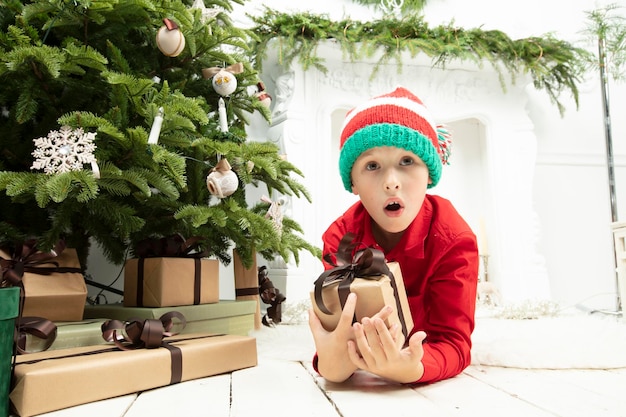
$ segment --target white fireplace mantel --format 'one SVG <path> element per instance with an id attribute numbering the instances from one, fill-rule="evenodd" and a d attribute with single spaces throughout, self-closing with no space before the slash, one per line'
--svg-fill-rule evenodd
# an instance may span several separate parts
<path id="1" fill-rule="evenodd" d="M 302 170 L 305 178 L 301 180 L 312 195 L 312 205 L 304 199 L 287 198 L 286 213 L 303 227 L 305 239 L 321 247 L 321 234 L 356 198 L 342 188 L 337 167 L 339 129 L 346 111 L 367 98 L 389 91 L 399 85 L 405 86 L 421 98 L 439 123 L 447 124 L 453 135 L 451 165 L 444 167 L 441 183 L 431 191 L 447 197 L 457 206 L 477 235 L 482 255 L 488 255 L 487 279 L 497 286 L 503 299 L 512 302 L 533 299 L 546 299 L 550 297 L 549 282 L 544 262 L 536 248 L 541 235 L 532 200 L 532 186 L 536 155 L 537 139 L 526 111 L 528 78 L 520 76 L 513 85 L 504 72 L 505 89 L 497 72 L 487 63 L 481 68 L 471 63 L 449 63 L 445 69 L 433 68 L 428 56 L 403 57 L 401 70 L 393 63 L 380 66 L 376 75 L 372 77 L 378 58 L 364 59 L 354 63 L 344 59 L 338 46 L 329 41 L 318 48 L 318 56 L 325 58 L 326 74 L 314 69 L 303 70 L 297 63 L 288 69 L 279 63 L 276 54 L 270 53 L 264 62 L 261 77 L 273 99 L 271 125 L 255 121 L 250 128 L 250 138 L 254 140 L 269 140 L 277 144 L 295 166 Z M 285 276 L 285 292 L 290 303 L 307 298 L 313 282 L 322 270 L 320 261 L 304 255 L 298 264 L 279 265 L 271 262 L 272 276 Z"/>

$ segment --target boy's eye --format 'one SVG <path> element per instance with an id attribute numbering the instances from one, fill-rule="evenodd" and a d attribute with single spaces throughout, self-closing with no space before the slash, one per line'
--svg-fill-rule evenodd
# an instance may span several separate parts
<path id="1" fill-rule="evenodd" d="M 371 171 L 378 169 L 379 165 L 378 163 L 374 162 L 370 162 L 366 164 L 366 170 Z"/>
<path id="2" fill-rule="evenodd" d="M 400 162 L 400 165 L 403 166 L 411 165 L 414 163 L 414 159 L 410 157 L 403 157 Z"/>

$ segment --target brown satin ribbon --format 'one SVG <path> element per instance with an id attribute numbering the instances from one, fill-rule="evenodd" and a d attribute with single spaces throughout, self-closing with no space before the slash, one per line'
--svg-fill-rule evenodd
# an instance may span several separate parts
<path id="1" fill-rule="evenodd" d="M 194 305 L 200 304 L 201 296 L 201 260 L 195 257 L 194 262 Z"/>
<path id="2" fill-rule="evenodd" d="M 233 74 L 238 74 L 244 72 L 244 67 L 242 63 L 236 63 L 231 65 L 224 68 L 220 67 L 214 67 L 206 68 L 202 69 L 202 74 L 205 79 L 209 79 L 216 75 L 219 71 L 224 70 L 229 72 Z"/>
<path id="3" fill-rule="evenodd" d="M 182 351 L 162 338 L 177 335 L 179 333 L 171 331 L 174 324 L 174 319 L 179 319 L 184 329 L 186 322 L 185 316 L 175 310 L 162 315 L 159 319 L 147 319 L 142 321 L 137 319 L 132 319 L 126 322 L 118 320 L 109 320 L 104 322 L 101 327 L 104 340 L 108 342 L 114 342 L 119 349 L 126 350 L 131 350 L 145 348 L 149 349 L 163 347 L 170 351 L 171 363 L 171 375 L 170 384 L 174 384 L 182 381 Z"/>
<path id="4" fill-rule="evenodd" d="M 247 288 L 240 288 L 235 290 L 236 294 L 237 297 L 242 296 L 252 296 L 259 295 L 259 288 L 257 287 L 251 287 Z"/>
<path id="5" fill-rule="evenodd" d="M 16 349 L 18 354 L 25 354 L 29 353 L 26 348 L 26 343 L 27 335 L 32 335 L 45 341 L 42 351 L 46 350 L 52 345 L 56 338 L 57 334 L 57 326 L 51 321 L 41 317 L 29 316 L 25 317 L 17 317 L 15 327 L 16 328 L 15 339 Z"/>
<path id="6" fill-rule="evenodd" d="M 355 278 L 378 280 L 381 275 L 389 276 L 396 303 L 396 309 L 405 339 L 408 335 L 408 332 L 401 303 L 398 294 L 398 290 L 395 278 L 386 263 L 384 253 L 376 248 L 366 248 L 355 252 L 357 245 L 354 241 L 355 236 L 350 232 L 341 239 L 334 261 L 329 256 L 325 256 L 325 260 L 335 267 L 323 272 L 314 283 L 314 297 L 317 307 L 326 314 L 332 314 L 323 303 L 322 288 L 338 281 L 338 293 L 342 310 L 350 292 L 350 287 Z M 357 317 L 352 317 L 354 323 Z"/>

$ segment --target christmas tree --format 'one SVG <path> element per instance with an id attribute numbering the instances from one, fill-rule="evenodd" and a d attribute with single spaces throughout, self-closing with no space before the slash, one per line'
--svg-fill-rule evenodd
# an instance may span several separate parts
<path id="1" fill-rule="evenodd" d="M 290 218 L 278 215 L 277 199 L 282 195 L 311 199 L 298 180 L 302 173 L 282 155 L 273 143 L 247 141 L 245 127 L 249 116 L 257 111 L 269 120 L 268 103 L 258 98 L 261 84 L 248 48 L 255 34 L 236 27 L 228 16 L 233 4 L 229 1 L 70 0 L 6 1 L 0 5 L 0 241 L 9 243 L 36 236 L 39 250 L 49 250 L 60 239 L 77 249 L 84 266 L 91 240 L 98 243 L 109 261 L 120 265 L 141 240 L 179 234 L 185 237 L 201 236 L 200 248 L 228 264 L 233 246 L 248 266 L 255 251 L 268 259 L 279 256 L 287 260 L 304 249 L 318 256 L 319 250 L 300 238 L 301 227 Z M 211 176 L 225 174 L 236 180 L 228 195 L 221 193 L 218 182 L 207 181 Z M 271 199 L 246 201 L 246 191 L 256 186 Z"/>

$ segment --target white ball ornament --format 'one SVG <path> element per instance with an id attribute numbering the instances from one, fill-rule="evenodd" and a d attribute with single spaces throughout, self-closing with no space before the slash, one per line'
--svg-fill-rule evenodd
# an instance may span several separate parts
<path id="1" fill-rule="evenodd" d="M 212 84 L 214 89 L 217 93 L 223 97 L 229 96 L 236 90 L 237 86 L 237 80 L 234 74 L 223 69 L 213 76 L 212 80 Z"/>
<path id="2" fill-rule="evenodd" d="M 185 38 L 182 32 L 176 23 L 169 19 L 163 19 L 164 25 L 158 31 L 156 35 L 156 42 L 159 49 L 163 54 L 169 57 L 176 57 L 185 49 Z"/>
<path id="3" fill-rule="evenodd" d="M 215 168 L 211 171 L 207 177 L 207 187 L 210 193 L 215 196 L 222 199 L 233 194 L 238 188 L 238 178 L 236 174 L 232 169 L 225 157 L 218 162 Z"/>

